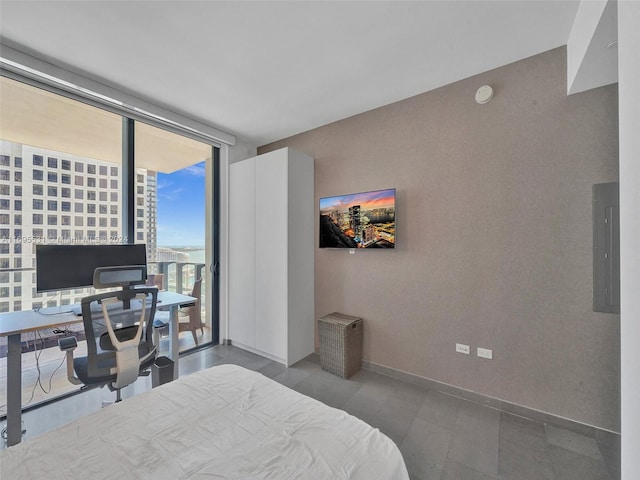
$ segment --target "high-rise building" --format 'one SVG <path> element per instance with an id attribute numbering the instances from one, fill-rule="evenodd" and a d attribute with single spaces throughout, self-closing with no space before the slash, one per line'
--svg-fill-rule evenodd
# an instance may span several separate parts
<path id="1" fill-rule="evenodd" d="M 360 209 L 360 205 L 355 205 L 349 208 L 349 215 L 350 227 L 354 234 L 354 235 L 359 236 L 360 231 L 359 233 L 361 222 Z"/>
<path id="2" fill-rule="evenodd" d="M 374 225 L 369 224 L 364 228 L 363 233 L 363 239 L 364 243 L 369 243 L 375 240 L 376 232 Z"/>
<path id="3" fill-rule="evenodd" d="M 122 165 L 58 152 L 2 140 L 0 144 L 0 312 L 14 311 L 42 307 L 50 295 L 36 292 L 35 245 L 39 243 L 64 244 L 126 243 L 123 233 L 122 210 Z M 135 243 L 147 243 L 149 260 L 154 261 L 157 247 L 157 193 L 156 172 L 136 169 L 136 189 L 137 193 Z M 50 304 L 62 305 L 79 302 L 87 289 L 63 290 L 58 299 L 50 299 Z"/>

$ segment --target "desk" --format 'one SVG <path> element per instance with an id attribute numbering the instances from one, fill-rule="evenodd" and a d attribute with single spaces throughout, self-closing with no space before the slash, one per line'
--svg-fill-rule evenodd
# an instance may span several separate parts
<path id="1" fill-rule="evenodd" d="M 7 362 L 7 446 L 12 446 L 21 442 L 21 397 L 22 393 L 21 376 L 21 334 L 27 332 L 82 322 L 82 317 L 74 314 L 70 310 L 74 305 L 65 306 L 41 309 L 45 313 L 35 312 L 31 310 L 6 313 L 0 313 L 0 336 L 6 336 L 8 341 Z M 179 346 L 178 335 L 178 311 L 180 307 L 188 306 L 195 303 L 196 298 L 172 292 L 162 291 L 158 293 L 158 309 L 171 311 L 171 321 L 169 325 L 170 341 L 170 358 L 175 362 L 174 373 L 174 379 L 178 377 Z"/>

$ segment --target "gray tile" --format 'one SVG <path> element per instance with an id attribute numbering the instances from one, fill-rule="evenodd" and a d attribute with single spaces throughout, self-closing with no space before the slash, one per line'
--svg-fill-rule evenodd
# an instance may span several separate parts
<path id="1" fill-rule="evenodd" d="M 554 476 L 551 459 L 548 452 L 548 446 L 544 432 L 544 426 L 539 423 L 502 412 L 500 419 L 500 435 L 498 477 L 502 480 L 518 480 L 522 479 L 533 480 L 553 480 Z"/>
<path id="2" fill-rule="evenodd" d="M 555 480 L 611 480 L 605 465 L 603 461 L 562 448 L 553 445 L 549 445 L 549 453 L 551 458 L 555 476 Z"/>
<path id="3" fill-rule="evenodd" d="M 361 371 L 350 378 L 349 381 L 360 385 L 360 391 L 371 396 L 380 397 L 385 399 L 392 395 L 400 382 L 389 377 L 371 372 Z"/>
<path id="4" fill-rule="evenodd" d="M 384 391 L 380 392 L 377 388 L 371 388 L 371 386 L 366 384 L 361 386 L 355 394 L 344 404 L 343 409 L 353 415 L 370 424 L 380 415 L 388 395 L 384 395 Z"/>
<path id="5" fill-rule="evenodd" d="M 360 370 L 350 377 L 349 381 L 361 384 L 363 386 L 370 386 L 375 388 L 384 389 L 391 393 L 400 385 L 404 385 L 405 383 L 388 376 L 367 370 Z"/>
<path id="6" fill-rule="evenodd" d="M 271 362 L 271 360 L 249 352 L 245 352 L 236 348 L 235 351 L 230 351 L 222 363 L 230 363 L 242 366 L 248 369 L 257 370 L 265 366 Z"/>
<path id="7" fill-rule="evenodd" d="M 380 429 L 380 431 L 392 439 L 399 446 L 404 440 L 415 419 L 418 408 L 418 406 L 407 402 L 407 401 L 397 397 L 389 396 L 381 403 L 378 409 L 370 420 L 365 420 L 371 425 Z"/>
<path id="8" fill-rule="evenodd" d="M 555 446 L 597 459 L 602 459 L 600 451 L 594 438 L 572 432 L 568 430 L 547 424 L 545 427 L 546 435 L 548 442 Z"/>
<path id="9" fill-rule="evenodd" d="M 452 429 L 456 424 L 459 407 L 463 401 L 456 397 L 432 390 L 427 392 L 420 409 L 417 414 L 418 417 L 431 423 Z"/>
<path id="10" fill-rule="evenodd" d="M 448 451 L 451 439 L 451 431 L 438 425 L 431 424 L 417 417 L 412 424 L 404 440 L 400 445 L 400 449 L 410 474 L 414 477 L 419 478 L 438 478 L 445 465 Z"/>
<path id="11" fill-rule="evenodd" d="M 303 359 L 295 364 L 289 367 L 289 368 L 301 371 L 312 373 L 316 373 L 322 371 L 319 363 L 307 359 Z M 340 377 L 335 376 L 339 379 Z"/>
<path id="12" fill-rule="evenodd" d="M 612 480 L 620 480 L 621 476 L 621 438 L 619 434 L 597 430 L 595 434 L 595 439 L 606 465 Z"/>
<path id="13" fill-rule="evenodd" d="M 217 356 L 201 354 L 203 355 L 197 355 L 191 354 L 180 358 L 179 367 L 179 376 L 185 376 L 190 374 L 210 367 L 220 362 L 220 360 Z"/>
<path id="14" fill-rule="evenodd" d="M 399 445 L 413 480 L 439 479 L 446 480 L 502 480 L 506 479 L 529 480 L 599 480 L 619 480 L 620 449 L 619 435 L 605 433 L 591 437 L 552 427 L 545 428 L 543 424 L 495 410 L 467 400 L 428 389 L 421 385 L 368 370 L 360 370 L 347 381 L 321 370 L 318 355 L 312 355 L 288 368 L 270 360 L 232 346 L 216 346 L 181 357 L 180 363 L 181 377 L 217 364 L 235 363 L 260 372 L 271 378 L 326 403 L 343 409 L 379 429 Z M 114 394 L 106 389 L 95 389 L 28 412 L 24 416 L 28 439 L 99 409 L 101 400 L 114 399 Z M 142 378 L 122 391 L 126 398 L 150 388 L 150 378 Z"/>
<path id="15" fill-rule="evenodd" d="M 322 371 L 306 376 L 302 381 L 295 384 L 292 388 L 301 393 L 316 399 L 330 406 L 341 409 L 360 387 L 360 385 Z"/>
<path id="16" fill-rule="evenodd" d="M 543 423 L 532 420 L 505 412 L 500 412 L 500 436 L 509 439 L 523 435 L 539 438 L 546 441 L 545 425 Z"/>
<path id="17" fill-rule="evenodd" d="M 451 460 L 447 460 L 440 479 L 443 480 L 496 480 L 495 477 L 489 476 Z"/>
<path id="18" fill-rule="evenodd" d="M 256 370 L 269 378 L 273 378 L 283 373 L 287 369 L 284 365 L 277 362 L 271 361 L 266 365 Z"/>
<path id="19" fill-rule="evenodd" d="M 314 353 L 313 353 L 302 359 L 305 361 L 306 361 L 320 365 L 320 358 L 318 354 Z"/>
<path id="20" fill-rule="evenodd" d="M 394 387 L 391 396 L 396 398 L 404 403 L 410 404 L 416 407 L 416 413 L 422 404 L 428 391 L 426 388 L 412 384 L 402 382 L 398 382 Z"/>
<path id="21" fill-rule="evenodd" d="M 300 370 L 290 367 L 281 373 L 272 378 L 274 380 L 283 385 L 291 388 L 312 374 L 307 371 Z"/>
<path id="22" fill-rule="evenodd" d="M 498 411 L 490 408 L 468 402 L 468 404 L 460 406 L 449 453 L 449 458 L 475 470 L 490 476 L 498 476 L 499 431 L 499 422 L 500 416 Z"/>
<path id="23" fill-rule="evenodd" d="M 565 428 L 576 433 L 593 437 L 596 429 L 592 426 L 585 425 L 562 417 L 543 412 L 519 405 L 512 404 L 507 402 L 502 402 L 501 410 L 518 416 L 525 417 L 544 424 L 550 424 L 558 427 Z"/>

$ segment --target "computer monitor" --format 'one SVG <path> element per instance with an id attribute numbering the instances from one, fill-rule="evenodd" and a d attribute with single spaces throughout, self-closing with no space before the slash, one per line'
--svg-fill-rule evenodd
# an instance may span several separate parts
<path id="1" fill-rule="evenodd" d="M 36 245 L 36 288 L 38 292 L 53 291 L 67 289 L 88 287 L 94 285 L 94 273 L 97 268 L 102 267 L 125 266 L 131 265 L 140 266 L 146 266 L 146 244 L 136 244 L 134 245 Z"/>

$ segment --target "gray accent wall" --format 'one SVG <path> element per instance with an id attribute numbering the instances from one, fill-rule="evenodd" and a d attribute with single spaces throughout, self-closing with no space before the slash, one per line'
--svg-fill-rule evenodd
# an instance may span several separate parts
<path id="1" fill-rule="evenodd" d="M 334 311 L 364 317 L 364 361 L 376 364 L 600 428 L 620 432 L 620 340 L 619 315 L 592 312 L 592 184 L 618 181 L 618 135 L 617 84 L 566 96 L 566 49 L 562 47 L 434 90 L 258 148 L 259 154 L 289 145 L 315 158 L 316 216 L 320 197 L 393 187 L 397 188 L 396 251 L 318 249 L 317 220 L 315 259 L 315 318 Z M 492 102 L 481 106 L 474 101 L 475 90 L 487 83 L 495 88 Z M 477 347 L 493 350 L 493 360 L 476 357 Z M 471 356 L 454 352 L 457 342 L 471 346 Z"/>

